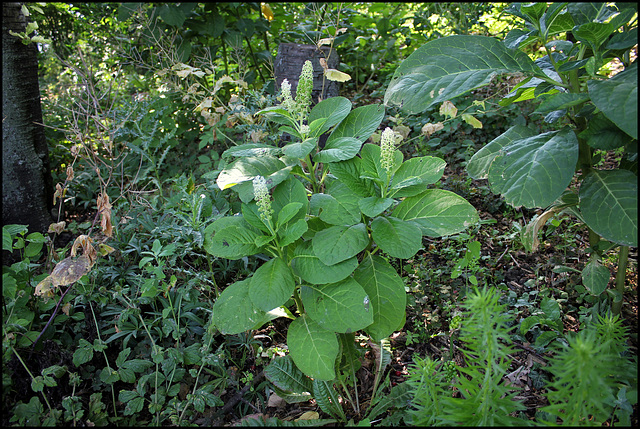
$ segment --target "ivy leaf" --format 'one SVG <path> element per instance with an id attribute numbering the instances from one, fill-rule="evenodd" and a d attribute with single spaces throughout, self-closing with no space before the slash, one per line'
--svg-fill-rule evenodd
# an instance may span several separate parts
<path id="1" fill-rule="evenodd" d="M 307 375 L 315 379 L 322 380 L 332 380 L 336 377 L 335 370 L 335 362 L 338 355 L 339 349 L 338 341 L 335 333 L 324 329 L 307 315 L 303 314 L 290 324 L 287 333 L 287 344 L 289 348 L 290 354 L 297 367 Z"/>

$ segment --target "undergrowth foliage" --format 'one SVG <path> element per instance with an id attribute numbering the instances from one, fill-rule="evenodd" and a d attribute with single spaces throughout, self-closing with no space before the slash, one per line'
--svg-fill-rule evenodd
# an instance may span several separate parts
<path id="1" fill-rule="evenodd" d="M 260 412 L 261 418 L 243 420 L 243 425 L 632 425 L 637 407 L 637 334 L 622 326 L 630 318 L 622 300 L 637 241 L 637 65 L 637 9 L 631 4 L 372 4 L 291 3 L 69 4 L 23 5 L 24 14 L 35 20 L 20 37 L 24 43 L 39 43 L 44 115 L 54 168 L 56 219 L 46 234 L 30 233 L 25 225 L 3 225 L 3 251 L 18 253 L 20 261 L 3 266 L 3 423 L 10 425 L 218 426 Z M 323 65 L 325 79 L 342 81 L 342 95 L 312 104 L 312 63 L 303 64 L 297 89 L 286 79 L 275 94 L 272 50 L 279 42 L 307 42 L 341 51 L 340 72 Z M 540 232 L 559 242 L 552 255 L 522 285 L 509 281 L 521 254 L 542 250 Z M 294 422 L 280 419 L 299 403 L 314 408 Z M 502 230 L 494 219 L 480 219 L 490 205 L 502 212 Z M 517 381 L 528 372 L 535 405 Z M 543 362 L 518 366 L 520 357 L 534 354 Z M 443 340 L 441 357 L 423 352 Z M 611 269 L 617 264 L 616 288 L 609 288 Z M 553 266 L 551 280 L 538 272 Z M 502 254 L 489 254 L 488 243 Z"/>

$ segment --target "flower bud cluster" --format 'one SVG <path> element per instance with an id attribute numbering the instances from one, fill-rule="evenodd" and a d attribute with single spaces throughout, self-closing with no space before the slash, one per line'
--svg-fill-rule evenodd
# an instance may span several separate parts
<path id="1" fill-rule="evenodd" d="M 261 176 L 256 176 L 253 180 L 253 184 L 254 196 L 257 204 L 261 219 L 268 224 L 271 222 L 272 212 L 270 196 L 266 182 L 265 178 Z"/>
<path id="2" fill-rule="evenodd" d="M 387 127 L 383 132 L 381 138 L 381 165 L 385 170 L 389 174 L 394 165 L 395 138 L 395 133 L 391 128 Z"/>
<path id="3" fill-rule="evenodd" d="M 313 88 L 313 67 L 311 61 L 308 60 L 304 63 L 296 91 L 295 101 L 292 97 L 290 82 L 285 78 L 281 85 L 282 106 L 288 111 L 295 120 L 301 122 L 306 119 L 311 103 L 311 95 Z"/>

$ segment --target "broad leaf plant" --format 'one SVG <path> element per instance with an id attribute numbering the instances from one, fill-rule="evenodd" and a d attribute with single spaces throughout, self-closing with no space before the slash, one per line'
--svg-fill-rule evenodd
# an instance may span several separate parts
<path id="1" fill-rule="evenodd" d="M 235 190 L 242 202 L 240 213 L 215 220 L 205 231 L 205 249 L 216 257 L 234 259 L 255 255 L 266 261 L 249 277 L 227 286 L 213 307 L 215 325 L 224 334 L 235 334 L 257 328 L 279 316 L 292 319 L 287 331 L 287 345 L 292 363 L 313 381 L 314 391 L 325 389 L 338 375 L 338 368 L 345 363 L 352 368 L 357 357 L 353 347 L 356 331 L 363 331 L 377 344 L 404 326 L 406 299 L 404 282 L 388 258 L 410 258 L 422 249 L 422 236 L 436 237 L 457 233 L 479 221 L 478 213 L 466 200 L 452 192 L 430 187 L 442 177 L 445 161 L 428 156 L 404 160 L 393 131 L 388 128 L 383 131 L 380 146 L 366 142 L 382 123 L 385 112 L 383 105 L 367 105 L 353 109 L 350 101 L 343 97 L 328 98 L 311 107 L 312 65 L 308 60 L 303 67 L 295 97 L 288 82 L 284 80 L 281 90 L 282 103 L 258 112 L 281 125 L 281 130 L 293 137 L 284 147 L 250 143 L 231 147 L 221 156 L 229 162 L 217 178 L 219 188 Z M 323 133 L 329 134 L 325 145 L 318 144 Z M 301 386 L 312 383 L 300 379 Z"/>
<path id="2" fill-rule="evenodd" d="M 583 285 L 594 295 L 601 295 L 607 288 L 611 273 L 602 263 L 603 252 L 619 247 L 619 261 L 615 290 L 610 290 L 613 313 L 620 313 L 629 246 L 636 247 L 638 242 L 637 219 L 637 103 L 637 64 L 631 60 L 631 51 L 637 48 L 637 5 L 633 3 L 542 3 L 513 3 L 505 11 L 522 19 L 525 28 L 511 30 L 503 41 L 483 36 L 450 36 L 431 41 L 419 48 L 398 67 L 385 95 L 385 104 L 398 106 L 407 113 L 421 113 L 434 104 L 443 103 L 488 84 L 496 74 L 522 74 L 524 78 L 511 93 L 500 101 L 501 106 L 532 99 L 541 101 L 536 110 L 554 130 L 542 133 L 523 125 L 515 125 L 475 153 L 467 165 L 467 171 L 474 179 L 488 179 L 491 190 L 515 207 L 546 209 L 523 229 L 522 240 L 527 250 L 535 251 L 539 245 L 538 232 L 551 217 L 561 212 L 568 212 L 584 223 L 588 229 L 591 258 L 582 272 Z M 600 152 L 614 150 L 622 157 L 616 168 L 598 167 Z M 539 47 L 545 55 L 533 61 L 522 49 L 528 46 Z M 616 59 L 622 70 L 609 77 L 606 66 Z"/>

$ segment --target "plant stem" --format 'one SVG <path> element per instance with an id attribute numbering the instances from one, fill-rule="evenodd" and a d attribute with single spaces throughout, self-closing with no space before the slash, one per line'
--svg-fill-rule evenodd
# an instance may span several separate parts
<path id="1" fill-rule="evenodd" d="M 99 327 L 95 313 L 91 304 L 89 301 L 89 304 L 92 314 L 94 320 L 94 324 L 96 328 L 96 332 L 99 340 L 102 342 L 101 336 L 99 331 Z M 115 417 L 117 417 L 116 401 L 115 394 L 115 390 L 113 384 L 110 384 L 111 388 L 112 397 L 112 401 L 114 412 Z M 110 372 L 111 370 L 108 359 L 105 351 L 103 349 L 102 353 L 105 359 L 107 367 Z"/>
<path id="2" fill-rule="evenodd" d="M 624 287 L 626 275 L 626 271 L 628 260 L 629 246 L 620 246 L 619 252 L 618 269 L 616 275 L 616 290 L 618 293 L 616 297 L 612 303 L 611 310 L 614 315 L 620 315 L 623 301 Z"/>
<path id="3" fill-rule="evenodd" d="M 12 350 L 27 372 L 33 381 L 35 378 L 21 357 L 18 353 L 13 346 L 10 346 Z M 52 409 L 43 391 L 41 391 L 41 393 L 50 412 L 51 413 L 52 413 Z"/>

